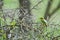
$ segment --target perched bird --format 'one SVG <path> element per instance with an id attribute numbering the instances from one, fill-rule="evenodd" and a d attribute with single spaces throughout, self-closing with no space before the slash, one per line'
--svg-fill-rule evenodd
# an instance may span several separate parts
<path id="1" fill-rule="evenodd" d="M 47 21 L 42 17 L 40 18 L 42 25 L 47 27 Z"/>

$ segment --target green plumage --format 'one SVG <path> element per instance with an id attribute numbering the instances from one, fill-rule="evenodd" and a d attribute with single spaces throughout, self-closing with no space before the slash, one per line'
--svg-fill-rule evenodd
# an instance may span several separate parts
<path id="1" fill-rule="evenodd" d="M 42 17 L 40 18 L 42 25 L 47 27 L 47 21 L 43 18 Z"/>

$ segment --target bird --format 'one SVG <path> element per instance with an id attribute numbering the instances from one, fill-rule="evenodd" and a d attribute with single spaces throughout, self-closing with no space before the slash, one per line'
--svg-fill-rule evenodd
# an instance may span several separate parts
<path id="1" fill-rule="evenodd" d="M 47 27 L 47 20 L 45 20 L 42 16 L 40 19 L 43 26 Z"/>

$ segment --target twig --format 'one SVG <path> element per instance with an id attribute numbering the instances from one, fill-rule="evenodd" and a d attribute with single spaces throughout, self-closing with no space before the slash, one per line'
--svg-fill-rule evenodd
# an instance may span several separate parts
<path id="1" fill-rule="evenodd" d="M 39 1 L 37 4 L 32 7 L 30 11 L 40 4 L 42 1 Z"/>

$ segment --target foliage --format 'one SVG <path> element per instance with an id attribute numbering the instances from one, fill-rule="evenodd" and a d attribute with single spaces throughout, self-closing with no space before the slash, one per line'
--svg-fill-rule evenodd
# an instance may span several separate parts
<path id="1" fill-rule="evenodd" d="M 2 10 L 2 14 L 1 15 L 3 16 L 0 16 L 0 40 L 59 40 L 60 38 L 60 8 L 59 4 L 60 6 L 60 1 L 58 0 L 40 0 L 42 1 L 36 0 L 30 0 L 31 4 L 30 3 L 30 7 L 26 8 L 26 6 L 24 6 L 25 3 L 23 3 L 23 7 L 22 5 L 21 7 L 22 4 L 19 4 L 19 0 L 3 0 L 4 4 L 2 7 L 3 8 L 0 8 Z M 44 26 L 44 24 L 40 23 L 43 21 L 46 20 L 48 25 L 46 26 L 48 27 Z M 45 19 L 43 20 L 39 19 L 42 17 Z M 24 2 L 28 1 L 27 0 L 23 0 L 23 2 Z M 29 9 L 29 11 L 28 10 L 26 9 Z M 55 4 L 56 2 L 56 6 Z M 30 11 L 30 15 L 29 12 Z"/>

